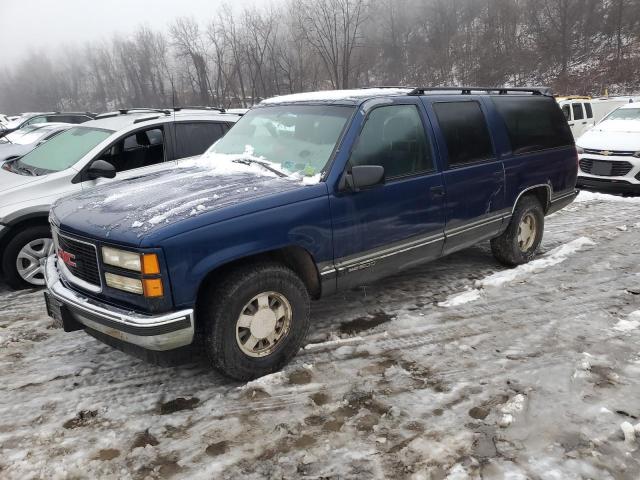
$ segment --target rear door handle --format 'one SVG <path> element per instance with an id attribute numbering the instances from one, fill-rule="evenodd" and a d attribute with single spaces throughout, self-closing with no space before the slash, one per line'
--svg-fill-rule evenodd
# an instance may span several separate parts
<path id="1" fill-rule="evenodd" d="M 435 186 L 430 188 L 431 195 L 434 197 L 439 197 L 444 195 L 444 187 L 442 186 Z"/>
<path id="2" fill-rule="evenodd" d="M 581 123 L 584 125 L 585 125 L 588 123 L 585 121 Z"/>

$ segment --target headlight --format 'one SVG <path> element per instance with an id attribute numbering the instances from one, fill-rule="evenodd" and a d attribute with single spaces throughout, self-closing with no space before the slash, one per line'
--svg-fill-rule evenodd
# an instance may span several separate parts
<path id="1" fill-rule="evenodd" d="M 577 153 L 580 154 L 580 155 L 585 153 L 584 149 L 582 147 L 576 146 Z"/>
<path id="2" fill-rule="evenodd" d="M 130 270 L 141 272 L 142 268 L 141 259 L 141 255 L 137 253 L 116 249 L 109 247 L 102 247 L 102 253 L 103 261 L 105 264 Z"/>
<path id="3" fill-rule="evenodd" d="M 637 158 L 640 158 L 640 151 L 638 151 L 634 153 L 633 156 Z"/>
<path id="4" fill-rule="evenodd" d="M 113 288 L 136 294 L 142 295 L 144 292 L 142 281 L 141 279 L 132 278 L 119 275 L 107 272 L 105 274 L 105 280 L 107 285 Z"/>
<path id="5" fill-rule="evenodd" d="M 158 257 L 156 253 L 142 254 L 118 249 L 110 247 L 102 247 L 102 257 L 105 265 L 137 272 L 141 274 L 134 278 L 129 277 L 110 272 L 105 272 L 105 280 L 107 285 L 112 288 L 149 297 L 161 297 L 165 294 L 162 279 L 157 277 L 160 273 L 160 266 Z M 145 276 L 153 276 L 149 279 Z"/>

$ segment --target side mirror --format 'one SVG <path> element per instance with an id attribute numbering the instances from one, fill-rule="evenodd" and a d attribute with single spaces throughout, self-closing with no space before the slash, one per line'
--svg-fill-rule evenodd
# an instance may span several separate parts
<path id="1" fill-rule="evenodd" d="M 350 190 L 356 192 L 384 183 L 385 177 L 384 167 L 377 165 L 360 165 L 352 167 L 350 172 L 345 172 L 342 177 L 339 186 L 340 190 Z"/>
<path id="2" fill-rule="evenodd" d="M 114 166 L 110 163 L 104 160 L 94 160 L 91 164 L 87 170 L 86 174 L 88 179 L 92 180 L 99 178 L 108 178 L 110 179 L 116 177 L 116 171 Z"/>

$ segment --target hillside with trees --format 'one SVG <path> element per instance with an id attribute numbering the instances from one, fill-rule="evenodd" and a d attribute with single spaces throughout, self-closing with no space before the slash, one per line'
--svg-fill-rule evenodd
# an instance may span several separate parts
<path id="1" fill-rule="evenodd" d="M 30 54 L 17 64 L 0 69 L 0 111 L 77 110 L 103 111 L 120 107 L 141 106 L 200 105 L 244 107 L 270 96 L 310 90 L 385 85 L 437 86 L 444 85 L 520 86 L 549 85 L 558 93 L 594 95 L 640 93 L 640 0 L 298 0 L 238 10 L 223 6 L 215 18 L 178 17 L 164 30 L 155 30 L 143 25 L 126 37 L 115 37 L 108 41 L 65 46 L 58 55 Z"/>

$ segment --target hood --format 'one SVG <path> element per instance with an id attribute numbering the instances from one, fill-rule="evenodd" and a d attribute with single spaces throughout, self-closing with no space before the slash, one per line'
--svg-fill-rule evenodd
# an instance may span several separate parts
<path id="1" fill-rule="evenodd" d="M 592 128 L 579 137 L 576 143 L 579 147 L 589 149 L 619 151 L 640 151 L 640 121 L 622 120 L 609 120 L 601 123 Z"/>
<path id="2" fill-rule="evenodd" d="M 168 237 L 205 224 L 268 207 L 268 203 L 255 201 L 300 190 L 307 190 L 308 194 L 319 191 L 305 184 L 299 179 L 279 176 L 256 165 L 227 164 L 222 168 L 195 161 L 188 161 L 183 164 L 153 172 L 147 175 L 114 182 L 59 200 L 52 209 L 53 215 L 63 230 L 89 237 L 136 246 L 141 245 L 142 239 L 152 237 Z M 281 204 L 292 200 L 280 199 Z M 231 212 L 235 206 L 239 209 Z"/>
<path id="3" fill-rule="evenodd" d="M 0 167 L 0 195 L 12 193 L 19 188 L 34 182 L 41 181 L 43 177 L 41 176 L 37 176 L 23 175 L 5 170 Z M 4 160 L 4 150 L 0 154 L 0 161 Z"/>
<path id="4" fill-rule="evenodd" d="M 11 157 L 15 157 L 22 156 L 27 153 L 32 149 L 32 145 L 20 145 L 8 143 L 2 143 L 0 146 L 0 163 Z"/>

